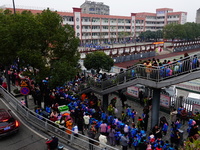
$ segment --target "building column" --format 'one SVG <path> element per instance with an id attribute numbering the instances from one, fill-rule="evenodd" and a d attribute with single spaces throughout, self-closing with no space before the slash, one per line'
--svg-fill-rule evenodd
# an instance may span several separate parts
<path id="1" fill-rule="evenodd" d="M 103 94 L 103 101 L 102 105 L 104 106 L 102 106 L 104 111 L 106 112 L 108 107 L 108 100 L 109 94 L 105 94 L 104 96 Z"/>
<path id="2" fill-rule="evenodd" d="M 153 94 L 152 107 L 151 122 L 151 128 L 152 128 L 157 124 L 159 123 L 159 118 L 160 104 L 160 95 L 161 89 L 153 88 Z"/>

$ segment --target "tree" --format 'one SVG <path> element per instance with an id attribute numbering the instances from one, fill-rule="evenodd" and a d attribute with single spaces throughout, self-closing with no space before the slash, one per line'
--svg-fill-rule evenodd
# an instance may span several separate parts
<path id="1" fill-rule="evenodd" d="M 176 24 L 169 24 L 165 26 L 163 30 L 165 40 L 166 39 L 171 39 L 173 41 L 176 37 L 176 29 L 175 28 Z"/>
<path id="2" fill-rule="evenodd" d="M 8 85 L 8 90 L 10 93 L 10 81 L 8 75 L 8 66 L 15 60 L 17 53 L 17 48 L 16 50 L 17 44 L 15 37 L 16 26 L 15 16 L 9 10 L 5 10 L 0 13 L 0 49 L 0 64 L 2 64 L 5 68 L 6 72 L 6 78 Z"/>
<path id="3" fill-rule="evenodd" d="M 195 23 L 187 23 L 183 25 L 179 24 L 169 24 L 164 27 L 164 38 L 167 39 L 172 39 L 172 42 L 174 39 L 185 40 L 194 40 L 198 38 L 199 38 L 200 34 L 200 25 L 199 25 Z"/>
<path id="4" fill-rule="evenodd" d="M 101 69 L 105 69 L 106 71 L 110 71 L 111 68 L 114 64 L 114 62 L 112 58 L 104 53 L 105 52 L 98 51 L 91 53 L 87 54 L 85 59 L 84 61 L 84 65 L 88 70 L 93 69 L 95 69 L 97 72 L 98 74 Z"/>
<path id="5" fill-rule="evenodd" d="M 121 39 L 122 37 L 124 44 L 125 42 L 125 48 L 126 46 L 126 38 L 130 36 L 130 33 L 128 32 L 126 32 L 122 31 L 124 32 L 119 32 L 118 35 Z"/>
<path id="6" fill-rule="evenodd" d="M 45 78 L 43 77 L 52 76 L 52 82 L 60 82 L 60 79 L 58 80 L 59 77 L 66 81 L 72 79 L 71 76 L 64 77 L 60 73 L 56 75 L 53 71 L 56 70 L 55 66 L 59 67 L 59 70 L 65 70 L 67 69 L 75 74 L 77 73 L 76 70 L 78 62 L 80 56 L 78 50 L 79 38 L 75 37 L 75 33 L 72 27 L 68 25 L 62 26 L 62 18 L 57 12 L 53 12 L 48 9 L 39 14 L 33 14 L 29 11 L 24 11 L 21 13 L 12 14 L 8 9 L 0 13 L 0 43 L 4 43 L 0 45 L 0 63 L 8 66 L 14 63 L 16 59 L 20 59 L 20 67 L 30 67 L 39 70 L 38 74 L 32 73 L 35 77 L 33 78 L 41 80 Z M 67 64 L 65 66 L 60 63 Z M 55 69 L 50 69 L 53 67 Z M 50 74 L 52 70 L 52 75 Z M 58 65 L 54 65 L 54 63 Z"/>
<path id="7" fill-rule="evenodd" d="M 198 37 L 200 36 L 198 26 L 196 23 L 187 23 L 183 25 L 184 27 L 184 31 L 185 29 L 186 34 L 185 38 L 188 40 L 193 40 Z"/>

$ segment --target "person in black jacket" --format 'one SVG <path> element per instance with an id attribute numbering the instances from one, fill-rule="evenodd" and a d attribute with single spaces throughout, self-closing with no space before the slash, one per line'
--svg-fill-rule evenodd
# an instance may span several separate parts
<path id="1" fill-rule="evenodd" d="M 48 150 L 55 150 L 58 146 L 58 138 L 53 136 L 52 139 L 52 140 L 46 142 L 46 143 L 48 146 Z"/>
<path id="2" fill-rule="evenodd" d="M 196 134 L 198 134 L 199 128 L 198 130 L 198 125 L 196 124 L 190 129 L 189 136 L 187 137 L 191 137 L 195 135 Z"/>

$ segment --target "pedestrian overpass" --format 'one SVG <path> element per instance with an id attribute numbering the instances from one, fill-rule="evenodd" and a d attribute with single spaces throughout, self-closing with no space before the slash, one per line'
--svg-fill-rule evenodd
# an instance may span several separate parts
<path id="1" fill-rule="evenodd" d="M 92 77 L 88 78 L 86 84 L 85 84 L 80 87 L 82 92 L 91 91 L 92 91 L 101 95 L 107 94 L 112 92 L 132 86 L 136 84 L 140 84 L 148 87 L 157 88 L 157 89 L 181 83 L 200 78 L 200 67 L 199 63 L 200 57 L 200 53 L 197 53 L 181 60 L 178 60 L 172 63 L 161 66 L 149 68 L 146 68 L 144 65 L 140 64 L 133 66 L 122 72 L 104 80 L 99 80 L 94 77 Z"/>

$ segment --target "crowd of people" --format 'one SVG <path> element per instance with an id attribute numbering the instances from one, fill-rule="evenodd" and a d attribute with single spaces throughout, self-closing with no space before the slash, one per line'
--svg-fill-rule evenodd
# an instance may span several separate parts
<path id="1" fill-rule="evenodd" d="M 171 123 L 164 117 L 160 118 L 159 124 L 155 125 L 152 129 L 148 129 L 149 112 L 151 111 L 152 103 L 152 97 L 143 97 L 141 105 L 144 106 L 142 114 L 138 114 L 132 107 L 127 104 L 127 100 L 126 95 L 122 92 L 120 92 L 119 97 L 112 98 L 109 102 L 108 108 L 104 110 L 101 103 L 101 100 L 97 98 L 94 93 L 84 93 L 80 95 L 75 92 L 76 86 L 80 84 L 84 80 L 82 76 L 77 76 L 75 80 L 64 86 L 51 91 L 50 89 L 48 102 L 49 102 L 45 109 L 49 112 L 49 119 L 55 122 L 58 126 L 60 128 L 64 130 L 67 129 L 66 132 L 70 135 L 79 136 L 79 134 L 87 135 L 90 139 L 89 142 L 91 143 L 89 147 L 92 150 L 93 148 L 93 144 L 97 143 L 93 140 L 97 140 L 101 143 L 99 146 L 103 149 L 106 147 L 105 144 L 108 144 L 112 146 L 122 146 L 123 150 L 130 148 L 141 150 L 147 149 L 148 150 L 169 150 L 178 149 L 183 143 L 181 126 L 184 125 L 184 121 L 182 115 L 179 115 L 184 113 L 184 109 L 173 113 Z M 194 139 L 198 138 L 198 126 L 193 118 L 189 118 L 189 120 L 185 120 L 185 122 L 188 122 L 188 136 L 190 139 Z M 68 114 L 62 114 L 58 108 L 63 105 L 67 105 Z M 116 103 L 120 100 L 123 107 L 122 112 L 119 112 Z M 164 136 L 166 140 L 166 136 L 169 136 L 168 140 L 164 141 L 163 138 Z"/>
<path id="2" fill-rule="evenodd" d="M 62 87 L 58 87 L 55 89 L 48 89 L 48 78 L 38 85 L 31 81 L 31 92 L 35 105 L 37 106 L 35 112 L 48 118 L 52 121 L 61 129 L 66 131 L 70 135 L 72 134 L 77 137 L 81 134 L 86 135 L 90 138 L 89 140 L 90 144 L 89 149 L 93 150 L 93 144 L 96 144 L 94 140 L 99 140 L 101 149 L 105 149 L 105 143 L 114 146 L 121 145 L 123 150 L 127 150 L 128 148 L 132 148 L 136 150 L 173 150 L 183 145 L 182 132 L 181 128 L 187 121 L 188 125 L 188 139 L 192 142 L 198 138 L 199 134 L 198 135 L 199 128 L 194 116 L 189 118 L 185 117 L 185 109 L 181 106 L 176 112 L 175 108 L 171 113 L 171 121 L 167 120 L 163 115 L 160 119 L 159 124 L 155 125 L 152 129 L 148 129 L 150 115 L 152 102 L 152 97 L 146 97 L 140 100 L 143 107 L 143 113 L 139 114 L 133 107 L 128 105 L 126 96 L 123 92 L 119 91 L 119 97 L 115 97 L 110 100 L 106 110 L 102 105 L 102 101 L 93 93 L 88 93 L 78 94 L 79 85 L 86 80 L 83 74 L 77 75 L 72 81 Z M 155 66 L 159 66 L 172 63 L 169 61 L 165 61 L 162 63 L 158 60 L 153 59 L 144 62 L 143 64 L 148 68 Z M 188 58 L 186 53 L 185 58 L 182 64 L 179 64 L 179 68 L 183 65 L 186 70 L 187 67 L 187 60 L 191 62 Z M 120 113 L 115 103 L 120 100 L 121 102 L 122 111 Z M 68 112 L 63 113 L 59 110 L 60 106 L 66 106 L 65 108 Z M 100 76 L 96 75 L 101 80 L 110 77 L 105 74 Z M 43 110 L 41 107 L 41 100 L 44 99 L 45 104 Z M 168 140 L 164 141 L 163 137 L 169 136 Z M 196 66 L 200 64 L 196 62 Z M 14 85 L 17 82 L 13 82 Z M 175 67 L 173 69 L 174 72 Z"/>
<path id="3" fill-rule="evenodd" d="M 151 58 L 153 59 L 143 60 L 145 61 L 140 60 L 135 64 L 134 65 L 138 64 L 139 65 L 145 69 L 134 70 L 134 75 L 139 72 L 141 76 L 144 76 L 148 78 L 159 79 L 166 77 L 169 77 L 173 75 L 177 75 L 180 73 L 185 73 L 189 71 L 190 70 L 194 70 L 199 67 L 199 60 L 197 56 L 198 55 L 194 55 L 191 60 L 188 53 L 185 53 L 183 58 L 181 56 L 179 60 L 173 59 L 173 61 L 169 60 L 163 60 L 165 61 L 161 62 L 160 59 Z M 133 66 L 128 66 L 127 69 L 131 68 Z M 157 70 L 158 69 L 160 70 Z"/>

